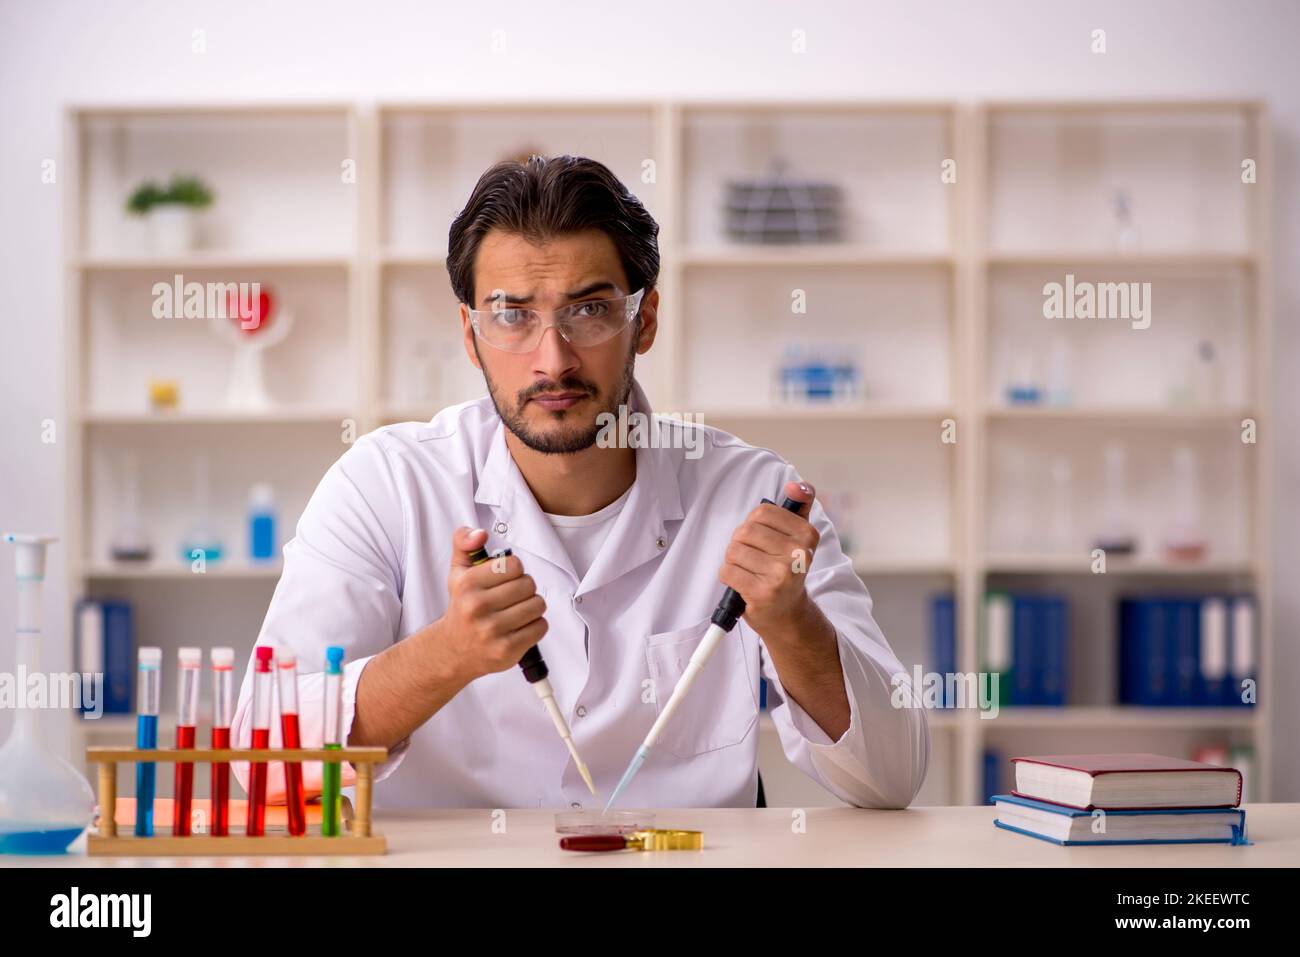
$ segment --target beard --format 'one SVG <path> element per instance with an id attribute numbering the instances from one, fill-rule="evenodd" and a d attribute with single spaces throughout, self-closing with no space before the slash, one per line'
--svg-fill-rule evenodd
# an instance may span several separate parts
<path id="1" fill-rule="evenodd" d="M 557 381 L 541 380 L 520 391 L 513 402 L 507 400 L 488 374 L 482 361 L 476 336 L 474 346 L 494 408 L 505 425 L 526 447 L 544 454 L 571 454 L 594 446 L 602 428 L 600 416 L 605 412 L 617 417 L 619 408 L 627 403 L 631 392 L 640 322 L 639 317 L 635 323 L 620 382 L 610 394 L 603 396 L 594 385 L 572 375 Z M 525 420 L 524 407 L 534 396 L 552 392 L 571 392 L 593 397 L 596 408 L 592 413 L 580 412 L 575 408 L 555 410 L 547 413 L 551 428 L 538 430 Z"/>

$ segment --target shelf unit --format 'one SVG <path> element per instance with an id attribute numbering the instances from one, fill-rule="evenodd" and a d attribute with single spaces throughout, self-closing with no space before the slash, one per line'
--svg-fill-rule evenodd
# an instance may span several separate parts
<path id="1" fill-rule="evenodd" d="M 529 151 L 586 153 L 604 161 L 640 196 L 661 225 L 660 333 L 653 351 L 638 361 L 638 376 L 660 411 L 685 411 L 785 455 L 825 492 L 836 526 L 853 533 L 855 567 L 872 591 L 878 620 L 906 667 L 928 660 L 927 603 L 936 592 L 952 592 L 958 601 L 958 670 L 977 671 L 979 606 L 990 580 L 1084 582 L 1090 573 L 1084 557 L 997 546 L 985 524 L 992 502 L 991 445 L 1004 437 L 1135 429 L 1166 442 L 1171 435 L 1203 437 L 1253 416 L 1262 435 L 1252 464 L 1249 551 L 1187 567 L 1148 557 L 1110 564 L 1110 578 L 1142 582 L 1244 581 L 1260 597 L 1260 705 L 1252 711 L 1124 708 L 1101 700 L 1057 709 L 1006 709 L 992 722 L 972 711 L 931 713 L 937 785 L 922 791 L 921 804 L 981 801 L 981 754 L 991 741 L 1023 742 L 1042 753 L 1062 733 L 1117 747 L 1137 732 L 1183 744 L 1191 734 L 1220 733 L 1256 746 L 1256 800 L 1267 800 L 1270 765 L 1268 710 L 1273 641 L 1268 534 L 1270 517 L 1269 350 L 1271 327 L 1268 123 L 1258 103 L 784 102 L 413 103 L 77 107 L 67 112 L 65 169 L 74 171 L 65 222 L 69 464 L 66 503 L 69 594 L 190 595 L 237 610 L 241 624 L 260 620 L 280 567 L 235 561 L 211 568 L 203 580 L 162 560 L 137 568 L 108 563 L 102 549 L 105 494 L 91 461 L 103 435 L 157 449 L 197 440 L 225 451 L 268 436 L 254 462 L 273 461 L 289 433 L 310 432 L 319 461 L 298 467 L 296 492 L 280 511 L 282 543 L 325 465 L 345 449 L 338 432 L 351 423 L 357 436 L 387 422 L 427 418 L 446 405 L 484 392 L 465 358 L 445 267 L 446 227 L 479 173 L 496 159 Z M 1071 270 L 1143 270 L 1161 276 L 1237 275 L 1253 325 L 1248 396 L 1215 408 L 1176 408 L 1130 400 L 1058 408 L 1005 406 L 994 399 L 989 349 L 1002 317 L 994 295 L 1005 278 Z M 1047 186 L 998 219 L 1009 186 L 998 152 L 1009 121 L 1029 126 L 1029 163 L 1067 156 L 1065 189 L 1083 161 L 1109 162 L 1108 140 L 1086 131 L 1087 121 L 1113 118 L 1143 144 L 1145 117 L 1174 123 L 1176 143 L 1206 114 L 1243 123 L 1261 174 L 1232 246 L 1115 250 L 1029 233 L 1016 216 L 1070 202 Z M 138 367 L 115 377 L 101 369 L 131 337 L 95 338 L 135 288 L 175 272 L 267 275 L 288 283 L 321 316 L 339 388 L 290 370 L 310 393 L 262 415 L 224 411 L 210 379 L 198 378 L 200 401 L 162 416 L 144 410 Z M 249 182 L 218 180 L 218 194 L 319 207 L 301 233 L 271 242 L 226 220 L 226 242 L 175 258 L 152 255 L 114 238 L 112 210 L 141 174 L 162 175 L 206 144 L 208 153 L 193 171 L 217 177 L 226 161 Z M 843 242 L 778 248 L 729 244 L 714 221 L 725 176 L 762 174 L 774 158 L 792 159 L 798 173 L 846 182 L 848 226 Z M 773 400 L 759 352 L 787 333 L 777 319 L 794 286 L 808 291 L 808 316 L 867 351 L 868 395 L 855 404 L 803 408 Z M 250 171 L 221 146 L 266 129 L 269 122 L 291 130 Z M 358 173 L 335 206 L 322 174 L 349 159 Z M 219 643 L 201 628 L 184 636 L 140 633 L 172 654 L 178 645 Z M 311 197 L 296 193 L 288 174 L 319 161 Z M 108 742 L 130 733 L 129 722 L 112 719 L 84 735 Z M 840 524 L 833 492 L 858 494 L 853 520 Z M 232 638 L 219 638 L 246 653 L 256 635 Z M 941 181 L 941 163 L 955 161 L 956 182 Z M 104 401 L 130 387 L 142 402 Z M 167 627 L 167 614 L 142 627 Z M 275 232 L 265 210 L 255 220 Z"/>
<path id="2" fill-rule="evenodd" d="M 975 765 L 986 747 L 998 747 L 1004 760 L 1053 734 L 1054 751 L 1081 750 L 1074 742 L 1110 741 L 1127 750 L 1156 750 L 1162 741 L 1187 745 L 1208 733 L 1254 748 L 1253 780 L 1248 781 L 1248 800 L 1269 801 L 1272 749 L 1270 730 L 1273 648 L 1271 565 L 1271 387 L 1272 297 L 1269 175 L 1248 186 L 1241 179 L 1241 162 L 1252 158 L 1260 171 L 1271 169 L 1271 142 L 1266 107 L 1255 101 L 1045 102 L 984 103 L 974 108 L 970 163 L 977 181 L 969 245 L 972 390 L 965 398 L 972 415 L 971 507 L 966 510 L 971 549 L 963 557 L 962 668 L 977 668 L 982 595 L 988 588 L 1012 583 L 1030 590 L 1044 585 L 1087 603 L 1112 602 L 1119 594 L 1204 587 L 1216 591 L 1254 591 L 1258 602 L 1258 702 L 1253 708 L 1163 708 L 1077 704 L 1061 708 L 1007 708 L 992 722 L 966 711 L 960 717 L 967 786 L 981 773 Z M 1211 461 L 1237 453 L 1250 459 L 1236 499 L 1240 547 L 1213 547 L 1200 563 L 1169 561 L 1149 548 L 1134 557 L 1108 559 L 1105 575 L 1094 575 L 1084 540 L 1070 553 L 1007 550 L 994 540 L 996 453 L 1020 439 L 1048 455 L 1079 448 L 1098 460 L 1101 442 L 1119 441 L 1142 455 L 1178 442 L 1212 450 Z M 1090 398 L 1066 407 L 1006 405 L 995 399 L 1000 385 L 993 353 L 1000 337 L 1028 329 L 1015 315 L 1021 301 L 1006 290 L 1019 282 L 1043 304 L 1043 284 L 1076 272 L 1105 281 L 1147 281 L 1166 310 L 1146 330 L 1097 328 L 1107 320 L 1054 320 L 1076 325 L 1054 335 L 1108 336 L 1117 370 L 1095 352 L 1092 379 L 1079 386 Z M 1215 296 L 1237 306 L 1212 333 L 1242 340 L 1238 377 L 1209 405 L 1176 405 L 1110 388 L 1126 374 L 1113 342 L 1163 331 L 1195 335 L 1199 294 L 1213 308 L 1223 305 Z M 1137 242 L 1119 243 L 1112 219 L 1096 212 L 1135 182 L 1144 190 L 1128 197 L 1143 228 Z M 1161 370 L 1178 362 L 1172 349 L 1158 357 L 1131 344 L 1158 383 Z M 1239 433 L 1245 419 L 1254 419 L 1261 440 L 1245 452 Z M 1072 613 L 1073 642 L 1101 635 L 1080 635 L 1078 611 Z M 1113 612 L 1101 632 L 1117 642 Z M 1227 494 L 1202 495 L 1220 507 Z M 1115 663 L 1105 650 L 1099 657 L 1113 670 Z"/>
<path id="3" fill-rule="evenodd" d="M 280 562 L 254 563 L 242 559 L 236 501 L 256 479 L 275 477 L 283 541 L 324 469 L 347 447 L 338 438 L 349 420 L 365 428 L 357 347 L 365 327 L 360 307 L 363 264 L 357 239 L 357 187 L 343 181 L 340 163 L 360 155 L 360 114 L 347 103 L 74 106 L 65 114 L 64 167 L 69 172 L 64 211 L 65 334 L 67 477 L 62 538 L 69 597 L 124 597 L 135 607 L 137 642 L 160 645 L 171 661 L 178 646 L 229 644 L 248 654 L 280 571 Z M 300 302 L 293 335 L 311 341 L 312 350 L 266 354 L 267 387 L 281 404 L 265 411 L 231 411 L 222 393 L 230 352 L 198 320 L 155 320 L 147 309 L 152 283 L 195 279 L 264 281 L 288 292 L 282 302 Z M 213 185 L 218 204 L 203 217 L 206 244 L 192 252 L 156 253 L 121 209 L 129 190 L 145 179 L 165 179 L 175 172 L 195 172 Z M 134 451 L 142 467 L 142 508 L 164 512 L 173 528 L 153 531 L 154 558 L 142 564 L 114 563 L 107 554 L 105 530 L 111 520 L 118 448 Z M 228 557 L 195 575 L 169 544 L 191 477 L 183 460 L 201 451 L 209 458 L 221 535 L 229 544 Z M 109 715 L 75 722 L 74 754 L 93 744 L 124 744 L 134 740 L 134 717 Z M 164 413 L 148 410 L 145 379 L 154 376 L 181 380 L 180 406 Z M 164 740 L 175 726 L 174 698 L 167 696 L 161 722 Z M 76 663 L 74 601 L 68 602 L 65 631 Z"/>

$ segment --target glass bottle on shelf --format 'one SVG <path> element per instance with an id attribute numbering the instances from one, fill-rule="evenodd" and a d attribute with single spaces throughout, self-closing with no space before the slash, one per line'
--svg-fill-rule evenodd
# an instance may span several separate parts
<path id="1" fill-rule="evenodd" d="M 205 562 L 218 562 L 223 557 L 224 549 L 211 519 L 210 466 L 207 455 L 199 454 L 194 457 L 194 474 L 193 519 L 181 543 L 181 556 L 183 561 L 190 563 L 201 559 Z"/>
<path id="2" fill-rule="evenodd" d="M 1198 561 L 1205 556 L 1206 546 L 1199 490 L 1198 468 L 1194 451 L 1189 445 L 1181 444 L 1174 450 L 1172 483 L 1173 507 L 1173 520 L 1165 539 L 1165 554 L 1172 561 Z"/>
<path id="3" fill-rule="evenodd" d="M 1055 553 L 1069 553 L 1077 547 L 1073 537 L 1074 528 L 1073 505 L 1073 469 L 1069 460 L 1062 456 L 1057 456 L 1053 461 L 1050 468 L 1049 512 L 1047 527 L 1049 548 Z"/>
<path id="4" fill-rule="evenodd" d="M 1123 446 L 1111 443 L 1105 449 L 1105 477 L 1103 510 L 1099 529 L 1093 546 L 1112 556 L 1131 556 L 1136 550 L 1136 542 L 1130 519 L 1126 485 L 1127 457 Z"/>
<path id="5" fill-rule="evenodd" d="M 1072 405 L 1074 401 L 1072 362 L 1072 347 L 1070 341 L 1064 336 L 1055 336 L 1049 346 L 1046 397 L 1048 404 L 1057 407 L 1064 407 Z"/>
<path id="6" fill-rule="evenodd" d="M 1204 408 L 1211 408 L 1221 405 L 1223 401 L 1222 364 L 1218 350 L 1213 340 L 1206 338 L 1202 338 L 1196 343 L 1195 350 L 1193 385 L 1193 399 L 1196 404 Z"/>
<path id="7" fill-rule="evenodd" d="M 1127 190 L 1121 188 L 1116 190 L 1113 197 L 1113 206 L 1115 221 L 1115 246 L 1120 250 L 1135 250 L 1140 244 L 1140 233 L 1133 219 L 1131 197 Z"/>
<path id="8" fill-rule="evenodd" d="M 273 488 L 269 483 L 261 482 L 253 485 L 250 492 L 248 513 L 249 533 L 249 561 L 263 563 L 275 560 L 277 556 L 277 520 Z"/>
<path id="9" fill-rule="evenodd" d="M 140 477 L 138 456 L 134 453 L 122 453 L 120 470 L 121 488 L 116 527 L 113 532 L 110 543 L 110 556 L 113 561 L 139 563 L 149 561 L 152 556 L 152 546 L 140 517 Z"/>
<path id="10" fill-rule="evenodd" d="M 1042 401 L 1043 391 L 1038 372 L 1038 365 L 1033 348 L 1026 342 L 1009 343 L 1009 372 L 1005 390 L 1005 400 L 1008 405 L 1037 405 Z"/>

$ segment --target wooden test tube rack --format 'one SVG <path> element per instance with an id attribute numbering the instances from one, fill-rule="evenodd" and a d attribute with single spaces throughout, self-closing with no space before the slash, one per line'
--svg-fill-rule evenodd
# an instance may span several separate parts
<path id="1" fill-rule="evenodd" d="M 371 816 L 373 765 L 387 760 L 388 750 L 381 747 L 348 747 L 332 749 L 187 749 L 112 747 L 87 747 L 87 761 L 98 765 L 99 829 L 87 835 L 89 856 L 217 856 L 381 855 L 386 853 L 386 839 L 372 829 Z M 118 834 L 115 817 L 117 764 L 149 763 L 166 764 L 184 763 L 205 764 L 244 761 L 263 763 L 317 761 L 338 763 L 347 760 L 356 766 L 356 806 L 353 816 L 340 822 L 342 832 L 337 836 L 321 836 L 318 826 L 309 826 L 306 834 L 298 836 L 275 832 L 256 837 L 238 832 L 223 836 L 204 834 L 178 836 L 168 833 L 151 837 Z"/>

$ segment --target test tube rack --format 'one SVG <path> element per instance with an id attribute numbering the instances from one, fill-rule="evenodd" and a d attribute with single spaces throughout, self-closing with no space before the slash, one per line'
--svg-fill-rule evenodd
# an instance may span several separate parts
<path id="1" fill-rule="evenodd" d="M 86 748 L 87 762 L 98 765 L 99 816 L 97 829 L 86 836 L 89 856 L 322 856 L 385 855 L 387 848 L 384 836 L 373 831 L 371 819 L 373 765 L 387 760 L 388 750 L 381 747 L 351 747 L 324 749 L 261 749 L 241 748 L 147 749 L 97 746 Z M 318 827 L 309 826 L 307 833 L 299 836 L 270 831 L 258 837 L 236 832 L 221 836 L 202 834 L 179 836 L 166 833 L 148 837 L 118 834 L 115 817 L 117 765 L 145 763 L 169 764 L 182 763 L 206 764 L 245 761 L 264 763 L 317 761 L 338 763 L 347 760 L 356 767 L 356 806 L 352 816 L 341 821 L 343 832 L 336 836 L 321 835 Z M 232 830 L 243 822 L 231 821 Z"/>

